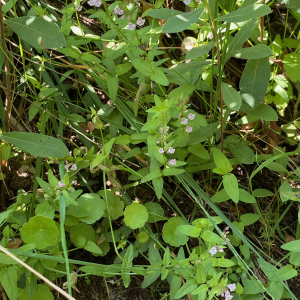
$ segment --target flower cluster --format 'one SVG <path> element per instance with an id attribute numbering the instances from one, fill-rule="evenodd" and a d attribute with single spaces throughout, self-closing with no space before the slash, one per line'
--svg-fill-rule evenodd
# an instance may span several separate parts
<path id="1" fill-rule="evenodd" d="M 182 117 L 182 115 L 183 114 L 179 113 L 181 114 L 178 116 L 183 118 L 181 119 L 181 123 L 182 125 L 186 125 L 187 124 L 189 120 L 193 120 L 195 118 L 195 114 L 191 113 L 188 114 L 187 118 Z M 185 131 L 189 133 L 193 131 L 192 130 L 193 128 L 189 126 L 186 126 L 185 129 Z M 187 112 L 187 110 L 184 111 Z"/>
<path id="2" fill-rule="evenodd" d="M 212 247 L 209 252 L 213 255 L 214 255 L 219 251 L 220 252 L 224 252 L 224 249 L 220 247 Z"/>
<path id="3" fill-rule="evenodd" d="M 227 286 L 229 289 L 229 291 L 226 289 L 224 293 L 221 294 L 222 297 L 225 297 L 225 300 L 231 300 L 233 297 L 230 292 L 236 291 L 235 290 L 236 288 L 236 284 L 228 284 Z"/>
<path id="4" fill-rule="evenodd" d="M 142 19 L 140 16 L 137 20 L 136 24 L 134 24 L 131 22 L 128 24 L 126 28 L 130 30 L 134 30 L 136 27 L 136 25 L 141 26 L 143 26 L 145 22 L 145 19 Z"/>
<path id="5" fill-rule="evenodd" d="M 101 0 L 89 0 L 87 3 L 91 6 L 95 6 L 99 8 L 101 6 L 102 2 Z"/>

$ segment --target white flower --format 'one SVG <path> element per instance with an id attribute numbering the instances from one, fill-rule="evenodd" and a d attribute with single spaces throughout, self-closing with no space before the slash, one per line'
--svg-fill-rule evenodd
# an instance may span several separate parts
<path id="1" fill-rule="evenodd" d="M 191 0 L 187 0 L 183 1 L 184 4 L 189 5 L 191 2 Z"/>
<path id="2" fill-rule="evenodd" d="M 217 248 L 216 247 L 212 247 L 210 251 L 209 252 L 213 255 L 215 255 L 217 252 Z"/>
<path id="3" fill-rule="evenodd" d="M 145 22 L 145 19 L 143 19 L 140 17 L 138 18 L 136 23 L 138 24 L 136 25 L 143 26 Z"/>
<path id="4" fill-rule="evenodd" d="M 161 148 L 157 151 L 159 151 L 159 153 L 163 154 L 164 152 L 163 148 Z"/>
<path id="5" fill-rule="evenodd" d="M 130 30 L 134 30 L 136 26 L 136 25 L 131 22 L 127 25 L 127 27 L 126 28 Z"/>
<path id="6" fill-rule="evenodd" d="M 90 6 L 94 6 L 96 4 L 96 0 L 90 0 L 87 2 Z"/>
<path id="7" fill-rule="evenodd" d="M 169 163 L 171 165 L 176 165 L 176 159 L 171 159 Z"/>
<path id="8" fill-rule="evenodd" d="M 100 7 L 102 3 L 102 1 L 101 0 L 97 0 L 95 4 L 96 7 Z"/>
<path id="9" fill-rule="evenodd" d="M 235 291 L 236 287 L 236 284 L 234 283 L 232 284 L 228 284 L 227 286 L 231 292 Z"/>
<path id="10" fill-rule="evenodd" d="M 192 120 L 195 118 L 195 114 L 189 113 L 188 116 L 189 119 Z"/>
<path id="11" fill-rule="evenodd" d="M 182 125 L 186 125 L 188 121 L 188 119 L 183 118 L 181 122 Z"/>
<path id="12" fill-rule="evenodd" d="M 66 184 L 60 181 L 59 181 L 58 185 L 60 186 L 58 187 L 62 187 L 66 186 Z"/>
<path id="13" fill-rule="evenodd" d="M 76 11 L 80 12 L 81 10 L 82 12 L 82 6 L 78 5 L 76 5 Z"/>
<path id="14" fill-rule="evenodd" d="M 76 164 L 72 164 L 71 169 L 71 170 L 76 171 L 77 169 L 77 165 Z"/>
<path id="15" fill-rule="evenodd" d="M 172 154 L 176 151 L 175 150 L 173 147 L 170 147 L 168 150 L 169 153 Z"/>
<path id="16" fill-rule="evenodd" d="M 169 126 L 167 126 L 165 130 L 165 132 L 168 132 L 169 128 Z"/>
<path id="17" fill-rule="evenodd" d="M 192 127 L 188 126 L 186 128 L 186 132 L 190 133 L 191 131 L 192 133 Z"/>
<path id="18" fill-rule="evenodd" d="M 208 39 L 212 39 L 213 37 L 213 32 L 209 32 L 208 37 L 207 35 Z"/>
<path id="19" fill-rule="evenodd" d="M 123 14 L 123 10 L 121 10 L 119 6 L 117 6 L 114 11 L 114 13 L 116 13 L 118 15 L 122 15 Z"/>

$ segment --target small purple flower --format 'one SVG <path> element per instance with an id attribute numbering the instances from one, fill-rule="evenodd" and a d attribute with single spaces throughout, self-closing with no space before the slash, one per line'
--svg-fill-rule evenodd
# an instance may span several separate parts
<path id="1" fill-rule="evenodd" d="M 67 172 L 70 166 L 70 164 L 66 164 L 64 167 Z"/>
<path id="2" fill-rule="evenodd" d="M 212 39 L 213 37 L 213 32 L 209 32 L 208 37 L 207 35 L 208 39 Z"/>
<path id="3" fill-rule="evenodd" d="M 171 159 L 169 163 L 171 165 L 176 165 L 176 159 Z"/>
<path id="4" fill-rule="evenodd" d="M 145 19 L 143 19 L 140 17 L 138 18 L 136 23 L 138 24 L 136 25 L 143 26 L 145 22 Z"/>
<path id="5" fill-rule="evenodd" d="M 191 2 L 191 0 L 187 0 L 183 1 L 184 4 L 189 5 Z"/>
<path id="6" fill-rule="evenodd" d="M 72 164 L 71 169 L 71 170 L 76 171 L 77 169 L 77 165 L 76 164 Z"/>
<path id="7" fill-rule="evenodd" d="M 192 127 L 188 126 L 186 128 L 186 132 L 190 133 L 191 131 L 192 133 Z"/>
<path id="8" fill-rule="evenodd" d="M 217 252 L 217 248 L 216 247 L 212 247 L 210 251 L 209 252 L 213 255 L 215 255 Z"/>
<path id="9" fill-rule="evenodd" d="M 231 292 L 227 291 L 225 293 L 225 300 L 230 300 L 234 297 L 229 293 Z"/>
<path id="10" fill-rule="evenodd" d="M 224 293 L 223 294 L 222 292 L 221 297 L 224 297 Z"/>
<path id="11" fill-rule="evenodd" d="M 161 148 L 157 151 L 159 151 L 159 153 L 163 154 L 164 152 L 163 148 Z"/>
<path id="12" fill-rule="evenodd" d="M 123 10 L 121 10 L 119 6 L 117 6 L 114 11 L 114 13 L 116 13 L 118 15 L 122 15 L 123 14 Z"/>
<path id="13" fill-rule="evenodd" d="M 219 253 L 220 252 L 224 252 L 224 249 L 219 247 L 218 248 Z"/>
<path id="14" fill-rule="evenodd" d="M 60 186 L 58 187 L 65 187 L 66 185 L 66 184 L 60 181 L 59 181 L 58 185 Z"/>
<path id="15" fill-rule="evenodd" d="M 171 147 L 168 149 L 168 153 L 173 154 L 175 151 L 176 150 L 172 147 Z"/>
<path id="16" fill-rule="evenodd" d="M 189 119 L 192 120 L 195 118 L 195 114 L 189 113 L 188 116 Z"/>
<path id="17" fill-rule="evenodd" d="M 87 2 L 90 6 L 94 6 L 96 4 L 96 0 L 90 0 Z"/>
<path id="18" fill-rule="evenodd" d="M 76 11 L 80 12 L 81 10 L 82 12 L 82 6 L 78 5 L 76 5 Z"/>
<path id="19" fill-rule="evenodd" d="M 188 119 L 182 118 L 181 124 L 184 125 L 186 125 L 188 121 Z"/>
<path id="20" fill-rule="evenodd" d="M 96 7 L 100 7 L 102 3 L 102 1 L 101 0 L 97 0 L 95 4 Z"/>
<path id="21" fill-rule="evenodd" d="M 134 30 L 136 26 L 136 25 L 131 22 L 130 21 L 126 28 L 130 30 Z"/>
<path id="22" fill-rule="evenodd" d="M 228 284 L 227 286 L 231 292 L 235 291 L 236 287 L 236 284 L 234 283 L 232 284 Z"/>

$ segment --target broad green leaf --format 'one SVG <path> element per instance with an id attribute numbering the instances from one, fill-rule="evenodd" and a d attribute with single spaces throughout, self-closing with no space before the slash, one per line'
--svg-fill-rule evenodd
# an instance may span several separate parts
<path id="1" fill-rule="evenodd" d="M 164 25 L 162 29 L 163 34 L 164 33 L 175 33 L 184 31 L 186 29 L 193 24 L 198 21 L 203 11 L 203 9 L 197 9 L 190 12 L 177 15 L 168 19 Z"/>
<path id="2" fill-rule="evenodd" d="M 203 294 L 206 295 L 208 288 L 207 284 L 201 284 L 200 286 L 191 293 L 191 295 L 196 295 L 200 294 L 199 295 Z"/>
<path id="3" fill-rule="evenodd" d="M 234 23 L 238 22 L 242 22 L 255 18 L 261 17 L 271 13 L 271 9 L 266 5 L 260 4 L 256 4 L 254 5 L 250 5 L 246 7 L 242 8 L 239 9 L 226 15 L 224 15 L 218 18 L 220 20 L 226 22 L 234 22 Z"/>
<path id="4" fill-rule="evenodd" d="M 246 203 L 256 203 L 256 200 L 250 193 L 243 189 L 239 189 L 239 200 Z"/>
<path id="5" fill-rule="evenodd" d="M 202 229 L 191 225 L 180 225 L 182 226 L 178 226 L 177 229 L 180 232 L 186 235 L 193 237 L 199 237 L 200 233 Z"/>
<path id="6" fill-rule="evenodd" d="M 296 12 L 300 13 L 300 4 L 298 0 L 283 0 L 283 1 L 286 5 L 289 8 L 296 11 Z"/>
<path id="7" fill-rule="evenodd" d="M 213 150 L 213 158 L 217 168 L 213 169 L 213 173 L 214 172 L 218 174 L 226 174 L 232 171 L 233 169 L 230 162 L 224 154 L 218 149 L 214 147 Z"/>
<path id="8" fill-rule="evenodd" d="M 155 73 L 150 75 L 150 79 L 155 82 L 162 85 L 167 86 L 169 85 L 169 82 L 166 76 L 161 69 L 162 68 L 156 68 L 154 72 Z"/>
<path id="9" fill-rule="evenodd" d="M 98 154 L 95 158 L 92 164 L 92 168 L 94 168 L 109 155 L 114 142 L 115 138 L 112 138 L 104 145 L 102 149 L 102 153 Z"/>
<path id="10" fill-rule="evenodd" d="M 195 144 L 189 147 L 188 150 L 189 152 L 203 159 L 208 160 L 210 159 L 210 156 L 208 152 L 205 148 L 201 143 L 197 143 L 199 144 Z"/>
<path id="11" fill-rule="evenodd" d="M 18 275 L 17 270 L 12 266 L 7 267 L 9 268 L 1 268 L 0 275 L 0 280 L 3 287 L 6 293 L 9 298 L 9 300 L 17 300 L 18 296 L 18 288 L 17 284 L 18 280 Z"/>
<path id="12" fill-rule="evenodd" d="M 135 229 L 143 227 L 147 221 L 149 216 L 146 208 L 144 205 L 134 202 L 133 203 L 126 207 L 124 213 L 124 220 L 126 225 L 132 229 Z"/>
<path id="13" fill-rule="evenodd" d="M 125 255 L 124 254 L 124 259 L 122 263 L 122 267 L 121 272 L 124 285 L 125 289 L 126 288 L 129 286 L 131 279 L 130 275 L 129 274 L 125 274 L 129 272 L 129 269 L 126 268 L 130 267 L 128 268 L 132 267 L 133 253 L 133 247 L 131 243 L 127 249 Z"/>
<path id="14" fill-rule="evenodd" d="M 158 221 L 165 220 L 164 215 L 164 211 L 160 204 L 155 202 L 147 202 L 145 205 L 145 206 L 147 210 L 149 215 L 148 222 L 151 223 L 155 223 Z"/>
<path id="15" fill-rule="evenodd" d="M 141 181 L 143 183 L 157 178 L 162 176 L 162 174 L 160 170 L 161 169 L 157 169 L 153 171 L 146 175 Z"/>
<path id="16" fill-rule="evenodd" d="M 154 18 L 158 19 L 167 20 L 172 17 L 182 14 L 182 12 L 177 10 L 162 8 L 160 9 L 154 9 L 148 12 L 148 15 Z"/>
<path id="17" fill-rule="evenodd" d="M 147 274 L 144 279 L 142 286 L 142 288 L 145 288 L 149 286 L 155 281 L 156 281 L 161 274 L 162 273 L 162 269 L 157 270 L 157 268 L 157 266 L 151 266 L 147 268 L 146 272 Z M 152 269 L 156 269 L 156 270 L 150 270 Z"/>
<path id="18" fill-rule="evenodd" d="M 181 225 L 186 225 L 186 222 L 180 217 L 173 217 L 167 221 L 164 225 L 163 230 L 163 237 L 164 241 L 172 246 L 177 247 L 178 247 L 185 244 L 188 239 L 186 236 L 177 230 L 177 227 Z"/>
<path id="19" fill-rule="evenodd" d="M 205 45 L 198 47 L 196 47 L 190 50 L 186 55 L 186 60 L 194 59 L 202 56 L 207 53 L 215 46 L 215 42 L 210 42 Z"/>
<path id="20" fill-rule="evenodd" d="M 162 259 L 159 250 L 157 248 L 155 242 L 154 244 L 154 240 L 152 240 L 149 245 L 149 261 L 151 265 L 156 265 L 161 266 L 162 262 Z"/>
<path id="21" fill-rule="evenodd" d="M 12 18 L 4 21 L 14 32 L 22 39 L 35 48 L 40 49 L 53 49 L 63 47 L 67 46 L 66 45 L 64 34 L 59 32 L 59 28 L 55 22 L 49 22 L 44 19 L 45 18 L 33 16 L 24 16 L 26 17 Z"/>
<path id="22" fill-rule="evenodd" d="M 109 75 L 108 77 L 107 75 L 107 83 L 109 95 L 113 103 L 116 101 L 117 94 L 118 90 L 118 78 L 117 76 L 113 76 Z"/>
<path id="23" fill-rule="evenodd" d="M 174 297 L 174 299 L 178 299 L 190 293 L 196 289 L 197 288 L 197 284 L 196 284 L 194 279 L 188 279 L 184 285 L 179 289 Z"/>
<path id="24" fill-rule="evenodd" d="M 272 281 L 271 280 L 269 288 L 268 286 L 267 289 L 270 293 L 272 297 L 274 300 L 278 300 L 282 299 L 282 297 L 284 289 L 283 285 L 279 282 Z M 297 273 L 296 269 L 295 272 Z"/>
<path id="25" fill-rule="evenodd" d="M 285 244 L 281 246 L 282 249 L 293 252 L 300 252 L 300 240 L 295 240 L 297 241 L 292 241 Z"/>
<path id="26" fill-rule="evenodd" d="M 236 176 L 233 174 L 229 174 L 227 175 L 223 175 L 223 182 L 224 188 L 226 192 L 235 203 L 238 203 L 239 199 L 239 193 L 238 182 Z"/>
<path id="27" fill-rule="evenodd" d="M 222 238 L 218 235 L 213 232 L 209 231 L 210 230 L 206 230 L 201 234 L 201 238 L 207 242 L 212 243 L 219 244 L 222 240 Z"/>
<path id="28" fill-rule="evenodd" d="M 21 231 L 22 233 L 22 237 L 25 243 L 30 244 L 32 243 L 35 244 L 37 249 L 43 249 L 56 243 L 59 234 L 58 229 L 53 220 L 47 217 L 41 216 L 36 216 L 31 218 L 30 218 L 28 222 L 24 224 Z"/>
<path id="29" fill-rule="evenodd" d="M 226 201 L 230 199 L 229 195 L 227 194 L 225 189 L 223 189 L 221 190 L 216 193 L 211 197 L 211 201 L 215 203 L 220 203 Z"/>
<path id="30" fill-rule="evenodd" d="M 240 219 L 241 221 L 244 225 L 245 226 L 251 225 L 252 224 L 259 220 L 260 216 L 256 214 L 250 213 L 246 214 L 241 215 Z"/>
<path id="31" fill-rule="evenodd" d="M 188 63 L 182 63 L 178 65 L 175 67 L 168 69 L 166 69 L 166 72 L 171 73 L 176 71 L 176 72 L 180 74 L 184 74 L 191 71 L 196 70 L 200 68 L 202 68 L 211 63 L 208 61 L 192 61 Z"/>
<path id="32" fill-rule="evenodd" d="M 256 59 L 248 61 L 243 72 L 242 77 L 240 81 L 240 88 L 241 94 L 243 101 L 244 106 L 249 110 L 253 109 L 255 107 L 260 104 L 267 91 L 269 83 L 270 77 L 270 66 L 268 58 L 262 58 L 260 59 Z M 255 116 L 257 115 L 251 114 Z"/>
<path id="33" fill-rule="evenodd" d="M 1 148 L 1 152 L 2 158 L 3 160 L 8 161 L 8 160 L 10 157 L 11 151 L 11 147 L 9 143 L 4 143 Z"/>
<path id="34" fill-rule="evenodd" d="M 82 222 L 89 224 L 93 224 L 97 221 L 103 216 L 105 208 L 105 203 L 103 199 L 101 199 L 99 195 L 94 193 L 89 193 L 81 195 L 77 202 L 79 206 L 69 205 L 67 208 L 67 213 L 68 215 L 72 215 L 79 218 Z M 80 215 L 81 211 L 84 211 L 83 215 Z M 86 214 L 87 211 L 87 216 Z"/>
<path id="35" fill-rule="evenodd" d="M 124 205 L 125 205 L 123 201 L 121 201 L 119 196 L 115 195 L 113 195 L 107 197 L 109 212 L 111 219 L 113 220 L 117 219 L 123 215 Z M 106 210 L 108 214 L 108 210 L 106 206 Z M 105 214 L 104 216 L 106 216 Z"/>
<path id="36" fill-rule="evenodd" d="M 102 251 L 97 244 L 91 241 L 88 241 L 84 248 L 86 250 L 93 253 L 98 254 L 102 254 Z"/>
<path id="37" fill-rule="evenodd" d="M 173 275 L 170 286 L 170 300 L 174 300 L 175 295 L 180 288 L 182 284 L 181 278 L 179 276 L 175 275 Z"/>
<path id="38" fill-rule="evenodd" d="M 254 154 L 252 149 L 248 146 L 247 142 L 239 140 L 237 143 L 226 143 L 226 145 L 230 151 L 235 157 L 237 159 L 243 164 L 252 164 L 254 161 Z"/>
<path id="39" fill-rule="evenodd" d="M 141 243 L 146 243 L 149 239 L 150 237 L 148 233 L 144 231 L 140 232 L 137 238 L 138 242 Z"/>
<path id="40" fill-rule="evenodd" d="M 129 63 L 126 63 L 122 64 L 116 65 L 116 75 L 118 75 L 118 76 L 126 73 L 131 70 L 133 66 L 131 66 L 133 65 Z"/>
<path id="41" fill-rule="evenodd" d="M 276 162 L 270 162 L 266 167 L 270 170 L 274 171 L 279 172 L 285 175 L 286 174 L 290 173 L 289 172 L 287 169 L 280 164 Z"/>
<path id="42" fill-rule="evenodd" d="M 34 294 L 34 298 L 31 299 L 34 300 L 42 300 L 40 299 L 47 300 L 54 300 L 54 296 L 53 295 L 47 286 L 43 284 L 38 284 L 37 287 L 37 289 Z M 19 296 L 18 300 L 29 300 L 27 293 L 26 288 L 22 290 L 22 291 L 19 295 Z M 31 280 L 33 280 L 32 277 Z"/>
<path id="43" fill-rule="evenodd" d="M 85 247 L 89 241 L 95 242 L 96 237 L 95 232 L 92 226 L 84 223 L 79 223 L 71 228 L 70 235 L 71 240 L 74 244 L 76 247 L 81 248 Z"/>
<path id="44" fill-rule="evenodd" d="M 70 154 L 69 153 L 68 149 L 64 143 L 59 139 L 49 136 L 37 133 L 18 132 L 14 132 L 0 133 L 0 138 L 10 143 L 24 151 L 33 155 L 44 157 L 62 158 Z"/>
<path id="45" fill-rule="evenodd" d="M 241 27 L 240 31 L 235 35 L 229 47 L 228 52 L 230 51 L 234 51 L 240 49 L 249 38 L 251 35 L 257 23 L 257 20 L 251 20 Z M 231 57 L 226 55 L 226 61 Z"/>
<path id="46" fill-rule="evenodd" d="M 140 59 L 134 59 L 131 61 L 134 67 L 144 75 L 147 76 L 151 76 L 152 74 L 151 64 L 147 61 L 144 61 Z"/>
<path id="47" fill-rule="evenodd" d="M 158 199 L 161 199 L 163 191 L 164 180 L 160 177 L 161 178 L 157 178 L 153 180 L 152 179 L 152 183 L 153 185 Z"/>
<path id="48" fill-rule="evenodd" d="M 284 56 L 283 65 L 284 63 L 284 68 L 286 71 L 287 76 L 294 82 L 300 81 L 300 74 L 299 70 L 300 62 L 300 55 L 297 53 L 293 53 L 287 54 Z"/>
<path id="49" fill-rule="evenodd" d="M 263 44 L 259 44 L 252 47 L 242 48 L 238 50 L 227 51 L 227 55 L 234 57 L 242 59 L 257 59 L 271 56 L 273 54 L 272 53 L 271 49 L 267 46 Z"/>
<path id="50" fill-rule="evenodd" d="M 275 194 L 274 193 L 268 190 L 264 189 L 258 189 L 254 190 L 252 194 L 253 194 L 254 197 L 271 197 Z"/>
<path id="51" fill-rule="evenodd" d="M 189 136 L 189 144 L 192 145 L 200 143 L 208 140 L 213 134 L 219 126 L 220 125 L 219 122 L 215 122 L 203 127 L 199 128 L 191 133 Z"/>
<path id="52" fill-rule="evenodd" d="M 101 62 L 101 60 L 97 57 L 94 55 L 90 53 L 86 52 L 87 53 L 83 53 L 80 57 L 80 59 L 84 60 L 88 62 L 94 62 L 100 64 Z"/>
<path id="53" fill-rule="evenodd" d="M 243 105 L 241 109 L 248 114 L 260 119 L 267 121 L 278 121 L 278 115 L 276 111 L 270 106 L 266 104 L 262 103 L 260 104 L 259 104 L 254 108 L 250 110 Z"/>
<path id="54" fill-rule="evenodd" d="M 231 86 L 223 82 L 222 81 L 221 88 L 224 101 L 230 110 L 237 111 L 240 109 L 242 103 L 242 99 L 240 94 Z"/>
<path id="55" fill-rule="evenodd" d="M 38 204 L 35 210 L 36 217 L 37 216 L 43 216 L 47 217 L 51 219 L 53 219 L 55 214 L 55 210 L 53 206 L 49 204 L 50 203 L 45 201 L 44 203 L 40 204 Z"/>
<path id="56" fill-rule="evenodd" d="M 163 171 L 163 175 L 166 176 L 173 176 L 181 174 L 185 172 L 185 170 L 180 168 L 176 168 L 166 167 Z"/>
<path id="57" fill-rule="evenodd" d="M 297 276 L 298 274 L 297 270 L 294 269 L 292 265 L 286 265 L 279 269 L 277 273 L 278 275 L 283 281 L 288 280 L 292 278 Z"/>

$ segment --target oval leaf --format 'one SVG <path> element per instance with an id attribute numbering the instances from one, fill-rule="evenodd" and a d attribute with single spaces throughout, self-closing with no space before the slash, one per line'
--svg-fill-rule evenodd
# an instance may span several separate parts
<path id="1" fill-rule="evenodd" d="M 221 88 L 222 92 L 224 101 L 229 108 L 234 111 L 236 111 L 240 109 L 242 103 L 242 99 L 240 94 L 231 86 L 223 82 L 222 81 Z"/>

